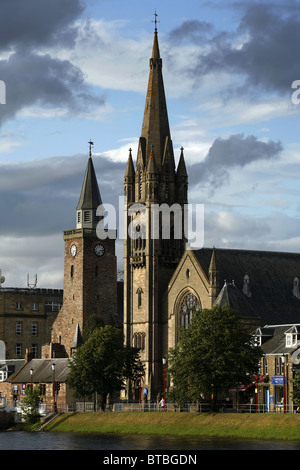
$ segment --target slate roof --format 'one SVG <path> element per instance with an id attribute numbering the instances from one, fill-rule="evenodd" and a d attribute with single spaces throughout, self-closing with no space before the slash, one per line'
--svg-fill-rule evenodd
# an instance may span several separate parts
<path id="1" fill-rule="evenodd" d="M 8 382 L 13 383 L 29 383 L 31 379 L 30 370 L 32 367 L 33 371 L 33 383 L 52 383 L 53 377 L 52 364 L 55 363 L 55 381 L 63 382 L 67 379 L 69 368 L 68 366 L 70 358 L 49 358 L 47 359 L 33 359 L 25 364 L 23 368 L 8 378 Z"/>
<path id="2" fill-rule="evenodd" d="M 236 287 L 234 283 L 228 283 L 230 284 L 225 283 L 218 296 L 214 304 L 221 307 L 227 305 L 233 309 L 239 311 L 241 315 L 249 318 L 254 318 L 259 317 L 258 313 L 253 308 L 248 301 L 246 296 Z"/>
<path id="3" fill-rule="evenodd" d="M 299 348 L 299 344 L 290 347 L 286 347 L 286 333 L 290 332 L 295 325 L 271 325 L 260 329 L 257 329 L 256 336 L 261 336 L 262 340 L 261 348 L 264 354 L 272 354 L 276 355 L 287 354 L 292 354 L 295 350 Z M 300 324 L 295 326 L 300 330 Z"/>
<path id="4" fill-rule="evenodd" d="M 87 165 L 83 183 L 81 192 L 78 204 L 76 210 L 92 209 L 96 209 L 102 202 L 98 184 L 97 179 L 94 168 L 93 161 L 91 157 L 89 157 Z"/>
<path id="5" fill-rule="evenodd" d="M 216 267 L 219 272 L 219 276 L 220 288 L 222 288 L 225 281 L 231 284 L 233 280 L 235 285 L 242 293 L 244 277 L 246 274 L 249 276 L 251 297 L 243 295 L 253 310 L 261 317 L 263 325 L 268 324 L 285 324 L 300 323 L 300 300 L 293 293 L 293 281 L 296 276 L 300 277 L 300 254 L 278 252 L 215 248 Z M 203 248 L 198 250 L 192 250 L 199 263 L 208 275 L 209 267 L 213 250 L 212 248 Z"/>

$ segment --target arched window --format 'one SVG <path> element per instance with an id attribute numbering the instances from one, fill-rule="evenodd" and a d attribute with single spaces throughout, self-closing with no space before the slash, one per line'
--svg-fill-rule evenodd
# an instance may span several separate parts
<path id="1" fill-rule="evenodd" d="M 138 307 L 139 309 L 142 305 L 142 298 L 143 290 L 142 288 L 138 288 L 136 292 L 138 296 Z"/>
<path id="2" fill-rule="evenodd" d="M 200 304 L 197 298 L 193 293 L 189 292 L 183 297 L 183 298 L 180 305 L 179 312 L 179 326 L 181 327 L 188 328 L 189 324 L 191 323 L 192 317 L 194 312 L 200 309 Z"/>
<path id="3" fill-rule="evenodd" d="M 144 332 L 137 332 L 139 333 L 134 333 L 133 338 L 133 346 L 136 348 L 143 350 L 145 349 L 145 336 L 146 336 Z"/>

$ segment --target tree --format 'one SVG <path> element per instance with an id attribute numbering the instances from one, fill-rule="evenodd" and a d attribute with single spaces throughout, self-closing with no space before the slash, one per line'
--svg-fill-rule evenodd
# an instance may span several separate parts
<path id="1" fill-rule="evenodd" d="M 297 405 L 297 410 L 300 405 L 300 371 L 297 371 L 292 381 L 293 383 L 293 390 L 291 393 L 291 395 L 294 405 Z"/>
<path id="2" fill-rule="evenodd" d="M 40 417 L 39 412 L 39 406 L 41 390 L 41 386 L 37 386 L 33 388 L 29 387 L 28 386 L 25 392 L 25 395 L 21 403 L 21 408 L 26 424 L 30 425 L 34 424 L 39 421 Z"/>
<path id="3" fill-rule="evenodd" d="M 70 387 L 74 389 L 74 395 L 78 397 L 90 397 L 95 393 L 99 394 L 101 400 L 102 408 L 104 409 L 107 393 L 111 395 L 122 388 L 124 379 L 131 379 L 143 372 L 142 368 L 139 361 L 139 350 L 135 348 L 129 348 L 124 346 L 123 341 L 123 335 L 121 331 L 109 325 L 103 327 L 97 328 L 91 333 L 87 341 L 76 351 L 69 364 L 70 369 L 67 381 Z"/>
<path id="4" fill-rule="evenodd" d="M 221 391 L 227 390 L 231 387 L 242 384 L 246 385 L 251 383 L 251 377 L 258 373 L 259 361 L 262 353 L 261 349 L 253 344 L 252 337 L 246 330 L 242 322 L 239 313 L 227 306 L 222 307 L 215 307 L 195 313 L 188 329 L 183 329 L 179 332 L 181 336 L 178 346 L 170 351 L 168 358 L 169 362 L 168 371 L 173 382 L 172 391 L 172 398 L 181 405 L 189 401 L 197 401 L 204 398 L 212 401 L 212 409 L 216 409 L 217 400 Z"/>
<path id="5" fill-rule="evenodd" d="M 95 314 L 91 314 L 87 319 L 82 335 L 83 342 L 86 342 L 93 331 L 97 328 L 103 327 L 104 326 L 104 322 L 100 317 Z"/>

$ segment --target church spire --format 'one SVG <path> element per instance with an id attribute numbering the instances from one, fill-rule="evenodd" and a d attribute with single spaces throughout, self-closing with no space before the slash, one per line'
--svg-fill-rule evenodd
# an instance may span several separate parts
<path id="1" fill-rule="evenodd" d="M 102 204 L 102 202 L 97 180 L 94 168 L 91 149 L 93 144 L 90 140 L 89 145 L 89 157 L 84 178 L 81 192 L 78 204 L 76 208 L 77 216 L 76 224 L 76 228 L 95 228 L 99 220 L 97 219 L 96 214 L 97 207 Z"/>
<path id="2" fill-rule="evenodd" d="M 154 153 L 157 167 L 161 168 L 163 162 L 166 139 L 171 143 L 171 138 L 169 124 L 167 109 L 164 86 L 162 72 L 162 60 L 160 57 L 157 28 L 157 21 L 155 18 L 155 28 L 152 55 L 149 64 L 150 69 L 148 82 L 148 86 L 144 114 L 142 127 L 141 138 L 145 145 L 140 146 L 141 151 L 144 147 L 143 161 L 147 169 L 147 166 L 152 148 Z"/>

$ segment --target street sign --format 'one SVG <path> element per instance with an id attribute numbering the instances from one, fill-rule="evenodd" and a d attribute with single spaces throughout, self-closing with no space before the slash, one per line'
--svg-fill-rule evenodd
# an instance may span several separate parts
<path id="1" fill-rule="evenodd" d="M 272 376 L 271 379 L 271 383 L 274 385 L 283 385 L 283 376 Z M 285 379 L 285 384 L 287 383 L 286 376 L 284 377 Z"/>

